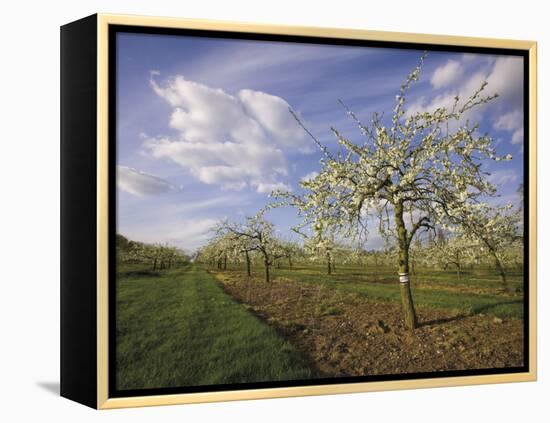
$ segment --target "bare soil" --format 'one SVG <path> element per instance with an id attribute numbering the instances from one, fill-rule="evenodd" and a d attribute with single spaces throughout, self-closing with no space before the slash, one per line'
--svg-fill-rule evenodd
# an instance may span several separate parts
<path id="1" fill-rule="evenodd" d="M 398 374 L 473 369 L 517 367 L 523 365 L 523 321 L 519 319 L 501 319 L 488 315 L 465 315 L 451 310 L 417 307 L 417 313 L 420 325 L 414 332 L 407 330 L 402 319 L 401 306 L 397 303 L 375 301 L 356 294 L 350 294 L 309 284 L 298 284 L 290 279 L 278 278 L 269 284 L 254 278 L 243 278 L 241 272 L 212 272 L 221 283 L 225 291 L 239 301 L 249 310 L 273 327 L 308 358 L 321 377 Z"/>

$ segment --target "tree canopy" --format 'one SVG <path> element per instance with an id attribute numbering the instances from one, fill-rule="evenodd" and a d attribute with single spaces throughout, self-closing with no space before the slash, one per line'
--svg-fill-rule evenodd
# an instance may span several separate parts
<path id="1" fill-rule="evenodd" d="M 374 113 L 369 123 L 365 124 L 341 101 L 342 106 L 357 126 L 362 136 L 362 142 L 355 142 L 344 136 L 336 127 L 331 129 L 341 148 L 334 154 L 308 130 L 296 113 L 290 111 L 322 150 L 321 169 L 315 177 L 301 182 L 304 194 L 276 191 L 273 196 L 279 200 L 274 206 L 289 205 L 296 207 L 302 220 L 298 230 L 308 228 L 319 238 L 329 238 L 335 235 L 365 241 L 368 234 L 368 220 L 373 217 L 377 218 L 377 227 L 383 235 L 396 241 L 399 249 L 399 272 L 407 324 L 411 328 L 415 327 L 416 319 L 408 282 L 409 262 L 408 254 L 411 243 L 417 232 L 438 227 L 448 228 L 452 226 L 468 232 L 472 231 L 472 219 L 478 209 L 489 208 L 485 200 L 498 194 L 495 187 L 489 180 L 483 166 L 487 160 L 495 161 L 510 160 L 510 155 L 498 156 L 490 135 L 480 132 L 478 124 L 469 120 L 473 109 L 494 99 L 499 94 L 485 95 L 486 81 L 466 100 L 455 96 L 451 108 L 439 107 L 431 111 L 409 113 L 406 108 L 406 94 L 413 83 L 419 79 L 426 52 L 400 87 L 390 119 L 385 119 L 382 113 Z"/>

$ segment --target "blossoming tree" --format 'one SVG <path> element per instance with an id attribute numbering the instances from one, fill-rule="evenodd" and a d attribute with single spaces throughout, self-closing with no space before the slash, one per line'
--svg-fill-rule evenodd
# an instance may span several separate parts
<path id="1" fill-rule="evenodd" d="M 283 247 L 279 239 L 275 236 L 275 232 L 273 224 L 264 218 L 264 211 L 261 211 L 252 217 L 248 217 L 244 223 L 226 221 L 221 223 L 217 229 L 218 233 L 223 236 L 235 245 L 242 251 L 243 247 L 248 252 L 254 251 L 262 256 L 265 272 L 265 281 L 270 283 L 270 268 L 276 260 L 286 257 L 287 253 Z"/>
<path id="2" fill-rule="evenodd" d="M 334 154 L 309 131 L 295 113 L 290 111 L 323 152 L 320 171 L 316 177 L 301 182 L 304 193 L 300 194 L 278 191 L 272 194 L 280 200 L 275 205 L 291 205 L 297 208 L 302 219 L 301 227 L 308 227 L 321 238 L 328 238 L 332 236 L 365 238 L 368 233 L 368 218 L 377 218 L 379 230 L 388 237 L 392 237 L 398 249 L 397 265 L 402 303 L 406 325 L 412 331 L 418 324 L 409 282 L 409 250 L 412 240 L 419 231 L 430 229 L 437 225 L 461 224 L 459 217 L 487 196 L 496 195 L 496 188 L 488 180 L 482 168 L 484 160 L 509 160 L 512 156 L 498 157 L 489 135 L 479 133 L 477 124 L 471 123 L 466 114 L 471 110 L 494 99 L 497 95 L 484 96 L 485 82 L 467 100 L 455 97 L 450 107 L 441 107 L 432 111 L 407 113 L 405 94 L 413 82 L 418 80 L 426 53 L 415 68 L 407 77 L 396 97 L 396 104 L 389 120 L 375 112 L 370 122 L 365 124 L 341 101 L 344 108 L 357 125 L 363 137 L 360 143 L 353 142 L 336 129 L 331 128 L 341 148 Z"/>
<path id="3" fill-rule="evenodd" d="M 437 267 L 445 269 L 449 266 L 455 267 L 457 279 L 461 279 L 463 269 L 466 264 L 471 264 L 480 250 L 480 241 L 473 237 L 467 237 L 459 234 L 435 243 L 426 249 L 427 261 Z"/>
<path id="4" fill-rule="evenodd" d="M 484 203 L 478 203 L 461 209 L 457 215 L 452 216 L 452 220 L 456 224 L 460 224 L 463 234 L 472 240 L 479 242 L 482 246 L 486 247 L 489 254 L 494 261 L 497 270 L 504 288 L 509 289 L 507 282 L 506 274 L 503 263 L 506 251 L 512 245 L 516 246 L 523 243 L 522 228 L 522 208 L 515 210 L 511 204 L 503 206 L 492 207 Z"/>

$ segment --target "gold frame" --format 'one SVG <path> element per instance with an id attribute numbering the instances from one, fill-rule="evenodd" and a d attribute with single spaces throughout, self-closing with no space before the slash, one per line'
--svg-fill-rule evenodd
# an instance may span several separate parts
<path id="1" fill-rule="evenodd" d="M 392 390 L 532 381 L 537 379 L 536 283 L 537 269 L 536 259 L 537 249 L 537 156 L 536 147 L 537 131 L 537 42 L 528 41 L 374 31 L 354 29 L 344 29 L 240 23 L 220 21 L 104 14 L 98 14 L 97 25 L 98 63 L 97 76 L 97 188 L 97 379 L 97 405 L 99 409 L 240 400 Z M 153 27 L 199 29 L 285 35 L 308 36 L 433 44 L 517 49 L 528 51 L 529 67 L 529 190 L 529 306 L 530 314 L 529 334 L 530 372 L 504 374 L 376 382 L 259 389 L 182 394 L 108 398 L 108 195 L 108 28 L 109 24 Z"/>

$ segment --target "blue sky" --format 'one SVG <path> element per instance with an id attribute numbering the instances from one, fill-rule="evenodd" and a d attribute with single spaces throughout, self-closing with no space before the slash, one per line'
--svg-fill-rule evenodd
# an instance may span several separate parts
<path id="1" fill-rule="evenodd" d="M 118 231 L 134 240 L 167 243 L 192 251 L 209 240 L 211 226 L 221 218 L 240 219 L 252 215 L 269 201 L 268 195 L 274 187 L 299 191 L 299 181 L 318 170 L 321 154 L 288 112 L 289 106 L 298 112 L 310 131 L 331 149 L 337 146 L 329 127 L 334 126 L 351 139 L 359 141 L 361 136 L 337 101 L 342 100 L 365 122 L 374 111 L 391 113 L 398 88 L 418 61 L 422 51 L 219 39 L 161 35 L 119 34 L 117 42 L 117 195 Z M 512 162 L 487 163 L 486 168 L 499 191 L 501 203 L 518 201 L 516 190 L 523 177 L 523 61 L 518 57 L 436 52 L 430 52 L 419 80 L 407 94 L 408 112 L 432 109 L 449 104 L 454 95 L 469 96 L 484 80 L 488 81 L 487 94 L 498 93 L 500 97 L 476 111 L 470 118 L 480 123 L 480 130 L 494 136 L 498 154 L 513 154 Z M 290 237 L 290 228 L 297 223 L 295 210 L 278 209 L 268 214 L 283 237 Z M 366 248 L 379 248 L 383 241 L 374 235 Z"/>

